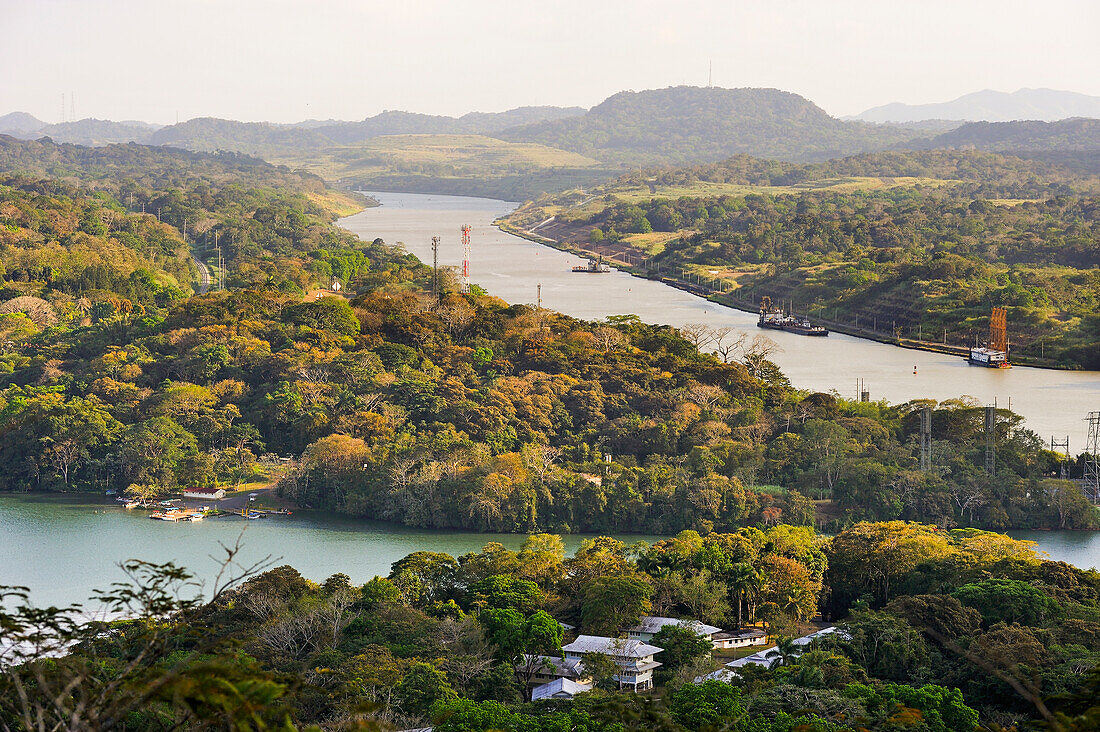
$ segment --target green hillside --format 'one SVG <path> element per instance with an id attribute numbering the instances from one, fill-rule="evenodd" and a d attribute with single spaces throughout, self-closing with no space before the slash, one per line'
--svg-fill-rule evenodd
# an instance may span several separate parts
<path id="1" fill-rule="evenodd" d="M 740 153 L 762 157 L 789 160 L 821 160 L 867 150 L 880 149 L 917 136 L 917 131 L 835 119 L 801 96 L 773 89 L 724 89 L 681 86 L 658 90 L 618 93 L 579 117 L 518 127 L 495 134 L 504 140 L 533 142 L 577 152 L 605 162 L 628 165 L 716 161 Z"/>

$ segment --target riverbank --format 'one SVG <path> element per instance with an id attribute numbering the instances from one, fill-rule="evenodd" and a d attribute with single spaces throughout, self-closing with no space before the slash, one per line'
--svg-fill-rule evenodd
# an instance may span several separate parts
<path id="1" fill-rule="evenodd" d="M 493 222 L 502 232 L 584 258 L 600 258 L 620 271 L 638 278 L 657 282 L 691 294 L 718 305 L 754 315 L 759 313 L 759 303 L 749 290 L 747 294 L 742 288 L 731 290 L 717 289 L 700 282 L 693 283 L 687 280 L 666 276 L 646 268 L 644 257 L 642 264 L 632 263 L 625 251 L 596 247 L 585 247 L 541 236 L 509 224 L 502 218 Z M 817 313 L 794 313 L 811 319 L 815 325 L 823 325 L 833 332 L 900 348 L 948 355 L 966 359 L 969 355 L 969 348 L 965 346 L 906 338 L 835 319 L 829 319 Z M 1012 365 L 1059 371 L 1080 371 L 1025 356 L 1012 356 Z"/>

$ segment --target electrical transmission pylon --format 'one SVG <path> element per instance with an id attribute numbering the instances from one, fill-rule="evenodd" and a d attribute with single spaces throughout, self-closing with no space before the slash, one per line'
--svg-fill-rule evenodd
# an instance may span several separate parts
<path id="1" fill-rule="evenodd" d="M 1100 411 L 1089 412 L 1087 419 L 1089 425 L 1088 436 L 1084 458 L 1084 471 L 1082 487 L 1087 497 L 1093 502 L 1100 503 Z"/>
<path id="2" fill-rule="evenodd" d="M 932 409 L 929 407 L 923 407 L 920 413 L 921 442 L 920 447 L 920 470 L 927 473 L 931 468 L 932 442 L 931 434 L 932 416 Z"/>
<path id="3" fill-rule="evenodd" d="M 1067 435 L 1064 440 L 1056 440 L 1052 435 L 1051 442 L 1051 451 L 1059 456 L 1059 478 L 1065 481 L 1069 476 L 1068 466 L 1070 461 L 1069 448 L 1069 438 Z"/>
<path id="4" fill-rule="evenodd" d="M 465 294 L 470 292 L 470 270 L 471 248 L 471 240 L 470 238 L 471 226 L 467 224 L 462 226 L 462 234 L 463 256 L 461 280 L 461 292 Z"/>
<path id="5" fill-rule="evenodd" d="M 433 300 L 438 303 L 441 297 L 438 257 L 438 249 L 440 241 L 440 236 L 432 236 L 432 243 L 433 266 L 432 285 Z"/>
<path id="6" fill-rule="evenodd" d="M 996 438 L 997 406 L 986 406 L 984 411 L 985 453 L 985 467 L 987 475 L 991 476 L 995 476 L 996 472 Z"/>

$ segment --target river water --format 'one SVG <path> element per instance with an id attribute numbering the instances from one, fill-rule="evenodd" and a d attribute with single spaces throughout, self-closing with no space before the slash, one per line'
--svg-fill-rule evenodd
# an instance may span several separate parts
<path id="1" fill-rule="evenodd" d="M 580 318 L 600 319 L 612 314 L 636 314 L 645 322 L 682 326 L 687 323 L 727 326 L 756 335 L 756 315 L 720 306 L 667 285 L 618 272 L 597 276 L 571 273 L 571 266 L 584 263 L 579 257 L 499 231 L 491 222 L 513 209 L 513 203 L 488 199 L 421 194 L 371 193 L 382 204 L 342 220 L 341 225 L 365 239 L 381 238 L 391 244 L 399 242 L 424 262 L 431 262 L 431 236 L 440 235 L 439 264 L 460 265 L 462 255 L 460 226 L 472 225 L 472 281 L 511 303 L 535 303 L 540 283 L 543 306 Z M 1017 367 L 1007 370 L 971 367 L 960 357 L 901 348 L 835 333 L 826 338 L 812 338 L 784 332 L 767 331 L 781 349 L 771 357 L 798 388 L 836 392 L 854 398 L 856 378 L 864 379 L 873 399 L 899 403 L 920 397 L 941 400 L 970 395 L 982 403 L 1009 407 L 1026 418 L 1026 425 L 1044 440 L 1070 438 L 1070 449 L 1080 452 L 1085 446 L 1087 412 L 1100 409 L 1100 374 Z"/>
<path id="2" fill-rule="evenodd" d="M 337 572 L 345 573 L 357 584 L 379 575 L 388 575 L 392 563 L 412 552 L 423 550 L 445 552 L 455 556 L 480 550 L 487 542 L 497 541 L 511 549 L 518 549 L 524 536 L 416 529 L 317 512 L 296 512 L 293 516 L 247 521 L 235 516 L 207 519 L 201 522 L 172 524 L 148 519 L 148 511 L 128 511 L 110 498 L 85 494 L 0 494 L 0 584 L 31 587 L 33 602 L 39 606 L 87 601 L 95 590 L 126 579 L 118 564 L 133 557 L 154 563 L 173 561 L 210 583 L 225 555 L 221 545 L 232 546 L 240 539 L 239 563 L 246 566 L 269 557 L 278 565 L 291 564 L 309 579 L 320 581 Z M 1009 532 L 1017 538 L 1034 540 L 1051 558 L 1100 569 L 1100 533 L 1074 532 Z M 586 536 L 563 536 L 567 551 L 572 553 Z M 661 537 L 634 535 L 619 535 L 627 544 L 640 540 L 652 542 Z"/>
<path id="3" fill-rule="evenodd" d="M 150 521 L 148 510 L 127 510 L 111 498 L 88 494 L 0 494 L 0 585 L 28 586 L 38 606 L 88 600 L 92 591 L 126 579 L 117 563 L 134 558 L 157 563 L 173 561 L 190 569 L 196 576 L 211 581 L 225 556 L 222 545 L 233 546 L 240 539 L 239 565 L 247 566 L 270 557 L 279 565 L 290 564 L 310 579 L 319 581 L 340 571 L 357 583 L 362 583 L 377 575 L 389 575 L 391 563 L 415 551 L 437 551 L 457 556 L 478 551 L 491 540 L 517 551 L 525 537 L 518 535 L 418 529 L 312 511 L 299 511 L 288 517 L 275 516 L 249 521 L 236 516 L 210 518 L 197 523 Z M 588 535 L 567 535 L 562 538 L 571 554 Z M 652 542 L 660 538 L 648 535 L 620 535 L 627 544 L 640 540 Z"/>

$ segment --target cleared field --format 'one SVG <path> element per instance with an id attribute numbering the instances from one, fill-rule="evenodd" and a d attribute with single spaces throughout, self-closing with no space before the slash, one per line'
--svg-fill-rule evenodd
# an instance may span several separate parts
<path id="1" fill-rule="evenodd" d="M 386 174 L 409 174 L 446 176 L 496 176 L 526 173 L 551 168 L 584 168 L 598 166 L 598 162 L 582 155 L 532 143 L 513 143 L 477 135 L 445 135 L 416 134 L 377 137 L 354 145 L 340 146 L 313 151 L 272 156 L 272 162 L 310 171 L 328 180 Z"/>

